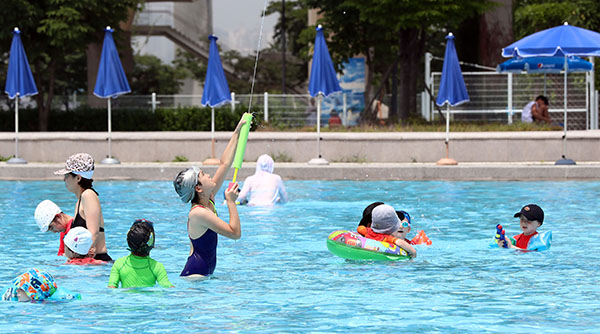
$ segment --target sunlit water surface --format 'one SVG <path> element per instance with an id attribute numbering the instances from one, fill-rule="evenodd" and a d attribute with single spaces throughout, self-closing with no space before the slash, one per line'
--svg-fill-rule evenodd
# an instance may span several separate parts
<path id="1" fill-rule="evenodd" d="M 2 229 L 0 248 L 0 283 L 4 285 L 27 268 L 35 267 L 53 272 L 58 284 L 83 295 L 81 301 L 34 303 L 0 303 L 0 332 L 181 332 L 384 332 L 389 330 L 411 332 L 513 332 L 530 333 L 553 332 L 597 332 L 600 324 L 600 294 L 598 270 L 600 266 L 600 214 L 598 210 L 600 182 L 407 182 L 291 181 L 286 183 L 291 198 L 288 204 L 271 208 L 239 207 L 243 234 L 238 242 L 220 237 L 217 268 L 211 280 L 190 283 L 178 276 L 188 256 L 189 242 L 186 233 L 186 216 L 190 206 L 179 202 L 170 182 L 97 182 L 104 215 L 109 254 L 115 259 L 127 255 L 126 234 L 134 218 L 146 218 L 155 222 L 157 241 L 151 256 L 164 264 L 175 289 L 107 289 L 110 266 L 64 266 L 65 258 L 56 256 L 59 235 L 40 232 L 32 217 L 38 201 L 48 198 L 72 215 L 77 200 L 59 181 L 31 182 L 0 181 L 0 222 Z M 411 261 L 377 263 L 347 261 L 328 253 L 325 239 L 335 229 L 355 229 L 364 207 L 374 201 L 383 201 L 413 214 L 413 232 L 423 229 L 434 242 L 431 247 L 418 247 L 418 257 Z M 546 211 L 546 219 L 540 231 L 552 230 L 554 242 L 550 251 L 525 253 L 488 248 L 496 223 L 502 223 L 510 236 L 518 233 L 518 222 L 512 215 L 529 202 L 539 203 Z M 219 200 L 217 208 L 222 218 L 228 219 L 227 208 Z"/>

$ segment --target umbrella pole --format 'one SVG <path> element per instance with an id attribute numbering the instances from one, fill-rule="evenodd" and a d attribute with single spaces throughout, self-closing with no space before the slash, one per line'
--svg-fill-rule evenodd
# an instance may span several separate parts
<path id="1" fill-rule="evenodd" d="M 28 162 L 20 157 L 19 159 L 18 140 L 18 129 L 19 123 L 18 119 L 19 105 L 19 96 L 17 93 L 15 101 L 15 156 L 7 161 L 7 163 L 12 164 L 25 164 Z"/>
<path id="2" fill-rule="evenodd" d="M 112 157 L 112 129 L 111 104 L 111 100 L 110 96 L 107 100 L 108 118 L 108 156 L 107 158 L 102 160 L 101 163 L 104 164 L 118 164 L 121 162 Z"/>
<path id="3" fill-rule="evenodd" d="M 446 136 L 445 141 L 446 153 L 446 157 L 441 159 L 436 162 L 437 165 L 456 165 L 458 164 L 456 160 L 449 158 L 449 133 L 450 105 L 448 102 L 446 110 Z"/>
<path id="4" fill-rule="evenodd" d="M 568 90 L 567 83 L 567 69 L 568 71 L 567 62 L 567 58 L 565 54 L 564 61 L 564 117 L 563 138 L 563 153 L 562 158 L 565 159 L 566 157 L 566 150 L 567 130 L 567 88 Z"/>
<path id="5" fill-rule="evenodd" d="M 112 158 L 111 143 L 111 118 L 111 98 L 109 97 L 107 101 L 108 117 L 108 153 L 109 151 L 108 157 L 109 159 Z"/>
<path id="6" fill-rule="evenodd" d="M 564 63 L 564 113 L 563 111 L 564 117 L 563 130 L 562 143 L 563 147 L 562 148 L 562 158 L 556 161 L 554 165 L 576 165 L 575 161 L 566 158 L 567 128 L 567 93 L 568 89 L 567 82 L 567 76 L 568 68 L 567 57 L 565 54 Z"/>
<path id="7" fill-rule="evenodd" d="M 19 103 L 19 95 L 16 95 L 15 104 L 15 158 L 17 159 L 19 158 L 18 141 L 18 130 L 19 124 L 18 117 L 19 107 L 18 109 Z"/>
<path id="8" fill-rule="evenodd" d="M 320 158 L 321 158 L 320 149 L 320 125 L 321 113 L 321 109 L 322 95 L 319 94 L 317 98 L 318 99 L 317 110 L 317 157 Z"/>
<path id="9" fill-rule="evenodd" d="M 449 104 L 447 104 L 446 117 L 446 138 L 445 142 L 446 144 L 446 157 L 448 160 L 449 156 L 449 121 L 450 123 L 449 116 L 449 112 L 450 108 Z"/>
<path id="10" fill-rule="evenodd" d="M 211 158 L 215 159 L 215 134 L 214 136 L 215 128 L 215 118 L 214 109 L 215 108 L 211 107 Z"/>

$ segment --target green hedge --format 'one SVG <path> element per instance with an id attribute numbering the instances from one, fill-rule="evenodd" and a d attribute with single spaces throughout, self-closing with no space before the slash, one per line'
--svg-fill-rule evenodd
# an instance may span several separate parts
<path id="1" fill-rule="evenodd" d="M 172 109 L 156 109 L 155 113 L 146 109 L 120 109 L 112 110 L 112 131 L 211 131 L 211 109 L 198 107 L 180 107 Z M 48 131 L 107 131 L 107 108 L 91 108 L 83 107 L 72 111 L 50 110 Z M 215 131 L 230 131 L 234 129 L 242 114 L 248 110 L 247 106 L 239 105 L 233 113 L 229 108 L 215 109 Z M 20 109 L 19 114 L 19 131 L 38 131 L 38 109 Z M 0 131 L 14 131 L 14 110 L 0 112 Z M 253 108 L 256 123 L 262 121 L 262 111 L 257 108 Z M 253 124 L 252 129 L 256 128 L 257 124 Z"/>

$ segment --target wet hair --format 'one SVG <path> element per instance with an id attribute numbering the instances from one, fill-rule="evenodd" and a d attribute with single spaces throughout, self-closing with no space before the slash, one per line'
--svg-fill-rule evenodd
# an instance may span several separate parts
<path id="1" fill-rule="evenodd" d="M 359 227 L 360 226 L 370 227 L 372 220 L 372 210 L 376 207 L 385 203 L 381 202 L 374 202 L 366 207 L 363 211 L 362 217 L 359 223 Z"/>
<path id="2" fill-rule="evenodd" d="M 143 219 L 137 219 L 133 224 L 127 234 L 127 240 L 129 248 L 128 248 L 134 255 L 142 257 L 148 256 L 151 250 L 154 246 L 155 240 L 155 235 L 153 225 L 153 223 L 147 220 Z"/>
<path id="3" fill-rule="evenodd" d="M 542 100 L 543 101 L 545 105 L 549 106 L 549 103 L 547 97 L 546 97 L 542 95 L 538 95 L 540 96 L 536 97 L 535 101 L 540 100 Z"/>

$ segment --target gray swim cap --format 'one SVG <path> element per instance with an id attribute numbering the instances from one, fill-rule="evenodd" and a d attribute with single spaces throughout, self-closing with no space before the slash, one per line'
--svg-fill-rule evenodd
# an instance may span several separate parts
<path id="1" fill-rule="evenodd" d="M 395 210 L 391 205 L 381 204 L 373 209 L 372 214 L 372 222 L 371 227 L 374 232 L 379 233 L 386 234 L 390 234 L 398 230 L 401 222 L 397 215 Z"/>
<path id="2" fill-rule="evenodd" d="M 198 176 L 201 168 L 194 166 L 184 170 L 180 171 L 175 178 L 173 182 L 174 187 L 182 202 L 185 203 L 190 202 L 194 198 L 195 192 L 195 187 L 198 182 Z"/>

